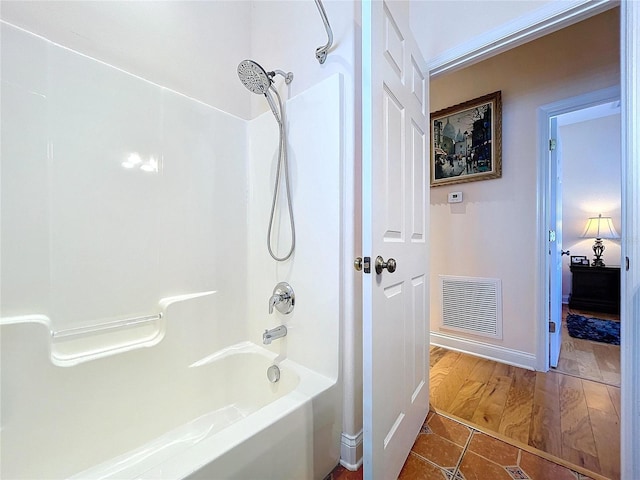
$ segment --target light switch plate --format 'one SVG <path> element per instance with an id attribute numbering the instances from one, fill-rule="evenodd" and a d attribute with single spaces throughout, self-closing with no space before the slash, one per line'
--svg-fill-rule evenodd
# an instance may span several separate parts
<path id="1" fill-rule="evenodd" d="M 463 200 L 463 196 L 462 192 L 450 192 L 448 195 L 448 203 L 461 203 Z"/>

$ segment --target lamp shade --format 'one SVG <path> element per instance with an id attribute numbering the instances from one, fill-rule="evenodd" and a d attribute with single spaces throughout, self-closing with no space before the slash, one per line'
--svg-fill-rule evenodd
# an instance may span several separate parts
<path id="1" fill-rule="evenodd" d="M 589 218 L 584 232 L 581 237 L 587 238 L 610 239 L 616 239 L 620 237 L 613 225 L 611 217 L 604 217 L 600 214 L 596 217 L 591 217 Z"/>

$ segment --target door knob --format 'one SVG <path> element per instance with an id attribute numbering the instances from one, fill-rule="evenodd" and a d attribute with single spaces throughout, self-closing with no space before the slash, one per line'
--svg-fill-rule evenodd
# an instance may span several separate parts
<path id="1" fill-rule="evenodd" d="M 394 258 L 390 258 L 385 262 L 382 256 L 377 256 L 375 263 L 375 269 L 377 274 L 381 274 L 385 268 L 391 273 L 395 272 L 396 268 L 396 262 Z"/>
<path id="2" fill-rule="evenodd" d="M 561 256 L 568 255 L 570 255 L 570 250 L 564 251 L 565 250 L 561 250 Z"/>

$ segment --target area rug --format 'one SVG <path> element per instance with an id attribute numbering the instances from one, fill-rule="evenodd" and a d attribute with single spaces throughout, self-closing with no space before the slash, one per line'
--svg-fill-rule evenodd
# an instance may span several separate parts
<path id="1" fill-rule="evenodd" d="M 570 336 L 577 338 L 616 345 L 620 345 L 620 322 L 595 318 L 574 314 L 568 314 L 566 319 L 568 332 Z"/>

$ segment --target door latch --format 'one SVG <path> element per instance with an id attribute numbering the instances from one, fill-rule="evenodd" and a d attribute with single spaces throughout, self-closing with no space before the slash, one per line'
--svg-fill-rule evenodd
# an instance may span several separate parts
<path id="1" fill-rule="evenodd" d="M 357 257 L 354 261 L 354 267 L 356 271 L 364 271 L 364 273 L 369 274 L 371 271 L 371 262 L 370 257 Z"/>

